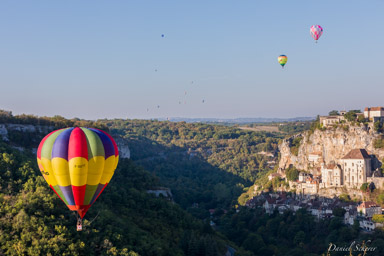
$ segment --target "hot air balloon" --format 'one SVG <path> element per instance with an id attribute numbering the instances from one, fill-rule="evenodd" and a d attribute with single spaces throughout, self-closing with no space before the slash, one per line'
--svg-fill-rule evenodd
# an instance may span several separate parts
<path id="1" fill-rule="evenodd" d="M 314 38 L 316 43 L 317 43 L 318 38 L 319 39 L 323 32 L 323 28 L 319 25 L 313 25 L 312 27 L 311 25 L 310 32 L 311 36 Z"/>
<path id="2" fill-rule="evenodd" d="M 68 207 L 72 211 L 76 211 L 78 215 L 77 231 L 82 230 L 82 220 L 85 214 L 100 195 L 110 181 L 118 164 L 119 157 L 117 145 L 112 137 L 106 132 L 97 129 L 89 128 L 77 127 L 57 130 L 50 133 L 41 141 L 37 151 L 37 160 L 40 171 L 51 188 Z"/>
<path id="3" fill-rule="evenodd" d="M 285 55 L 281 55 L 278 57 L 278 61 L 279 63 L 282 67 L 283 69 L 284 67 L 284 66 L 287 62 L 287 56 Z"/>

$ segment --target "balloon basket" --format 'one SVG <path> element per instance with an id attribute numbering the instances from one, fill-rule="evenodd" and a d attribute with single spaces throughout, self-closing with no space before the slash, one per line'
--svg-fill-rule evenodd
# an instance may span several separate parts
<path id="1" fill-rule="evenodd" d="M 77 231 L 82 231 L 82 219 L 80 218 L 78 218 L 77 225 Z"/>

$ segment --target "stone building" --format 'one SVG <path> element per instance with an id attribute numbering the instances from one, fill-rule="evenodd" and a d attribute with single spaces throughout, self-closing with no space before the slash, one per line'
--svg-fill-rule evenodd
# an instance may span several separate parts
<path id="1" fill-rule="evenodd" d="M 360 215 L 360 213 L 366 217 L 371 217 L 375 214 L 382 214 L 382 208 L 375 203 L 370 201 L 368 202 L 364 202 L 360 204 L 357 208 L 357 211 Z"/>
<path id="2" fill-rule="evenodd" d="M 344 184 L 348 187 L 354 188 L 355 187 L 359 189 L 362 184 L 367 182 L 367 176 L 371 176 L 371 170 L 372 172 L 371 163 L 371 159 L 366 150 L 364 149 L 352 149 L 348 154 L 343 157 L 340 161 L 343 172 Z"/>
<path id="3" fill-rule="evenodd" d="M 311 177 L 312 175 L 308 173 L 302 172 L 299 173 L 299 179 L 298 177 L 299 182 L 306 182 L 306 179 Z"/>
<path id="4" fill-rule="evenodd" d="M 308 158 L 308 159 L 310 166 L 314 166 L 323 161 L 322 154 L 322 152 L 311 152 L 313 153 L 309 153 Z"/>
<path id="5" fill-rule="evenodd" d="M 382 120 L 384 117 L 384 108 L 382 107 L 366 107 L 364 111 L 364 117 L 372 121 L 376 122 L 378 120 Z"/>
<path id="6" fill-rule="evenodd" d="M 321 175 L 322 177 L 321 188 L 334 187 L 338 187 L 343 185 L 343 172 L 340 166 L 334 163 L 331 163 L 327 165 L 323 164 L 321 166 Z"/>
<path id="7" fill-rule="evenodd" d="M 325 127 L 340 123 L 342 120 L 346 120 L 345 119 L 343 115 L 337 115 L 333 116 L 320 116 L 320 124 L 321 124 Z"/>
<path id="8" fill-rule="evenodd" d="M 304 194 L 316 195 L 318 193 L 319 185 L 319 181 L 310 177 L 306 177 L 306 178 L 305 182 L 298 182 L 296 186 L 296 189 L 299 193 Z"/>
<path id="9" fill-rule="evenodd" d="M 351 188 L 360 188 L 362 184 L 368 182 L 372 176 L 372 167 L 371 158 L 365 149 L 353 149 L 342 158 L 338 160 L 339 164 L 333 163 L 326 165 L 323 162 L 321 165 L 321 179 L 320 188 L 336 187 L 345 186 Z"/>

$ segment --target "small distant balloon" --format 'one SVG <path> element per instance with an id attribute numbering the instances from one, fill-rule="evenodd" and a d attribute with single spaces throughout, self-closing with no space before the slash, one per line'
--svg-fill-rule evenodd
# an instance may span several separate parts
<path id="1" fill-rule="evenodd" d="M 317 43 L 318 38 L 319 39 L 323 32 L 323 28 L 319 25 L 313 25 L 312 27 L 311 25 L 310 32 L 311 36 L 313 37 L 316 43 Z"/>
<path id="2" fill-rule="evenodd" d="M 163 39 L 164 35 L 164 34 L 162 34 L 161 36 Z"/>
<path id="3" fill-rule="evenodd" d="M 280 55 L 278 58 L 278 62 L 282 67 L 283 69 L 284 67 L 284 66 L 287 62 L 287 56 L 285 55 Z"/>
<path id="4" fill-rule="evenodd" d="M 157 107 L 158 108 L 160 108 L 159 104 Z"/>
<path id="5" fill-rule="evenodd" d="M 181 104 L 181 101 L 179 101 L 179 104 Z"/>
<path id="6" fill-rule="evenodd" d="M 203 98 L 202 103 L 205 103 L 205 100 Z"/>
<path id="7" fill-rule="evenodd" d="M 157 72 L 157 69 L 155 69 L 155 72 Z"/>

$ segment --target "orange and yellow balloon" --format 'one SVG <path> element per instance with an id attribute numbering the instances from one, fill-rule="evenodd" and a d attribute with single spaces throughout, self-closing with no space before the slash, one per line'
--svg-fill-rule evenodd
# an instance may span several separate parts
<path id="1" fill-rule="evenodd" d="M 282 67 L 283 69 L 284 67 L 284 66 L 287 62 L 287 56 L 285 55 L 280 55 L 278 58 L 278 62 Z"/>
<path id="2" fill-rule="evenodd" d="M 96 200 L 110 181 L 118 164 L 119 157 L 117 145 L 112 137 L 107 133 L 98 129 L 77 127 L 75 128 L 67 128 L 54 131 L 43 138 L 38 148 L 37 155 L 37 160 L 40 170 L 48 184 L 53 190 L 68 207 L 71 211 L 77 211 L 81 219 Z"/>

